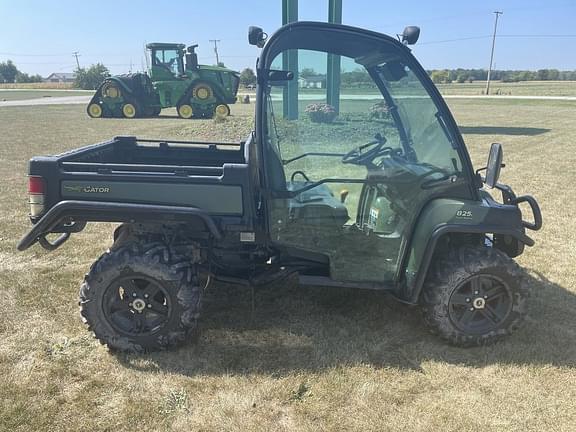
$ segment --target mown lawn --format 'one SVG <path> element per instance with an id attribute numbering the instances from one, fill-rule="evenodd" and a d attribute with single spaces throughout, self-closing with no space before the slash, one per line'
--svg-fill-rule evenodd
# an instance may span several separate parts
<path id="1" fill-rule="evenodd" d="M 77 312 L 77 288 L 90 265 L 111 243 L 112 225 L 93 225 L 51 254 L 36 246 L 21 254 L 14 249 L 19 237 L 27 231 L 26 161 L 33 155 L 56 153 L 121 134 L 153 138 L 235 140 L 246 138 L 251 127 L 253 106 L 233 105 L 233 116 L 221 124 L 210 120 L 184 121 L 173 117 L 173 110 L 166 110 L 158 120 L 87 119 L 83 106 L 0 107 L 0 338 L 0 430 L 20 431 L 123 430 L 206 430 L 267 431 L 271 430 L 540 431 L 571 431 L 576 429 L 576 221 L 575 102 L 449 100 L 477 167 L 483 165 L 491 141 L 503 142 L 506 166 L 501 177 L 520 193 L 533 193 L 542 205 L 545 227 L 534 235 L 537 244 L 518 259 L 527 270 L 534 290 L 531 314 L 522 330 L 506 341 L 491 347 L 464 349 L 450 347 L 425 331 L 417 310 L 402 307 L 378 293 L 350 290 L 300 289 L 291 281 L 257 291 L 253 313 L 250 295 L 244 289 L 220 285 L 212 287 L 205 307 L 199 343 L 171 352 L 142 355 L 112 355 L 86 332 Z"/>

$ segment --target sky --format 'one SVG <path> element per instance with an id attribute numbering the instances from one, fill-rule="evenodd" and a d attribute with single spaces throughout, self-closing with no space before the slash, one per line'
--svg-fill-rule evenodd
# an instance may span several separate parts
<path id="1" fill-rule="evenodd" d="M 79 52 L 78 61 L 83 68 L 100 61 L 114 74 L 140 70 L 145 66 L 143 45 L 148 42 L 175 42 L 188 44 L 197 43 L 200 64 L 215 64 L 212 39 L 219 39 L 218 47 L 221 61 L 233 69 L 254 68 L 259 49 L 247 44 L 247 30 L 249 25 L 258 25 L 270 34 L 281 26 L 281 0 L 233 0 L 172 2 L 146 1 L 77 1 L 0 0 L 0 61 L 13 60 L 21 71 L 46 76 L 53 72 L 71 72 L 77 67 L 73 52 Z M 401 1 L 371 0 L 343 0 L 343 23 L 394 35 L 401 32 L 406 25 L 421 26 L 421 38 L 412 50 L 426 69 L 455 68 L 488 68 L 495 10 L 504 12 L 499 20 L 494 61 L 495 69 L 535 70 L 545 68 L 576 71 L 576 0 L 519 0 L 447 1 L 405 0 Z M 328 0 L 299 0 L 299 20 L 327 21 Z"/>

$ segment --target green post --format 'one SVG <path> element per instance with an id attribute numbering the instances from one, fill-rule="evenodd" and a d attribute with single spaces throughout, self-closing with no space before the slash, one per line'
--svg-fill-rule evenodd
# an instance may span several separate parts
<path id="1" fill-rule="evenodd" d="M 340 71 L 341 63 L 339 55 L 328 54 L 327 63 L 326 92 L 327 103 L 333 106 L 338 114 L 339 113 L 340 91 Z M 329 0 L 328 22 L 340 24 L 342 23 L 342 0 Z"/>
<path id="2" fill-rule="evenodd" d="M 289 81 L 287 86 L 283 88 L 283 115 L 285 119 L 293 120 L 298 118 L 298 55 L 297 50 L 288 50 L 283 52 L 283 69 L 295 72 L 293 80 Z M 293 22 L 298 21 L 298 0 L 282 0 L 282 24 L 284 25 Z"/>

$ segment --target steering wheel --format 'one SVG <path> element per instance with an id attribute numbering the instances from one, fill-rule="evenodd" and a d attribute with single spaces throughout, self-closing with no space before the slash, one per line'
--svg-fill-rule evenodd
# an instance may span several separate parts
<path id="1" fill-rule="evenodd" d="M 348 164 L 365 165 L 373 161 L 378 156 L 389 152 L 393 150 L 391 147 L 385 147 L 386 139 L 379 133 L 375 135 L 375 140 L 371 141 L 368 143 L 360 146 L 353 149 L 343 156 L 342 161 L 343 164 Z"/>

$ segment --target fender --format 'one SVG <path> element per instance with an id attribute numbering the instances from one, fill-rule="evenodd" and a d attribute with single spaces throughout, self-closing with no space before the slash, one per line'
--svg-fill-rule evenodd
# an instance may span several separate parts
<path id="1" fill-rule="evenodd" d="M 57 228 L 68 222 L 73 221 L 77 223 L 94 222 L 127 222 L 134 221 L 139 222 L 164 220 L 165 221 L 198 221 L 217 239 L 221 239 L 222 235 L 211 216 L 199 208 L 158 205 L 130 204 L 111 202 L 77 201 L 61 201 L 50 209 L 32 228 L 20 241 L 17 246 L 18 250 L 23 251 L 34 245 L 37 241 L 45 242 L 45 235 L 55 232 L 63 232 Z M 68 237 L 70 233 L 64 233 L 62 241 L 57 240 L 57 247 L 61 245 Z"/>
<path id="2" fill-rule="evenodd" d="M 403 276 L 405 282 L 400 289 L 398 295 L 401 299 L 410 303 L 417 303 L 436 248 L 437 241 L 444 235 L 453 233 L 485 234 L 490 233 L 514 237 L 521 247 L 534 245 L 534 241 L 526 235 L 522 222 L 522 213 L 516 205 L 501 204 L 485 196 L 482 201 L 474 201 L 447 199 L 436 199 L 427 204 L 419 216 L 414 233 L 410 241 L 407 262 Z"/>

